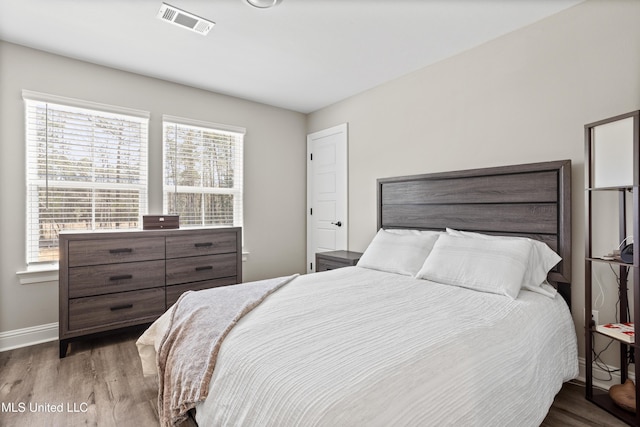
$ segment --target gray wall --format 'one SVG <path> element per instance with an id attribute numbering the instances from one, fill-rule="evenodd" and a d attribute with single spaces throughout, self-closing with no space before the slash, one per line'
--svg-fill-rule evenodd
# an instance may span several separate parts
<path id="1" fill-rule="evenodd" d="M 161 115 L 165 114 L 244 127 L 248 130 L 245 138 L 244 209 L 244 233 L 245 249 L 250 252 L 244 265 L 244 277 L 247 281 L 304 271 L 305 259 L 306 161 L 306 122 L 303 114 L 234 98 L 74 60 L 0 41 L 0 220 L 0 333 L 55 322 L 58 318 L 57 282 L 20 285 L 16 273 L 25 269 L 25 176 L 24 109 L 20 91 L 24 89 L 143 110 L 151 112 L 149 159 L 149 213 L 162 213 L 162 144 Z"/>
<path id="2" fill-rule="evenodd" d="M 585 2 L 544 20 L 446 60 L 308 115 L 308 131 L 312 132 L 343 122 L 349 122 L 349 184 L 350 250 L 363 250 L 376 232 L 375 179 L 382 177 L 565 159 L 572 159 L 573 245 L 573 311 L 582 354 L 584 287 L 584 151 L 583 128 L 584 124 L 640 108 L 640 2 L 628 0 L 596 1 Z M 608 289 L 606 302 L 611 306 L 617 299 L 614 289 Z"/>

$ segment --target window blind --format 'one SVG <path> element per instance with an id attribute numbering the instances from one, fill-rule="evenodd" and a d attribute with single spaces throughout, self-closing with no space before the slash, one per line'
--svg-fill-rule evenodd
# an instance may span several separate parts
<path id="1" fill-rule="evenodd" d="M 163 200 L 165 213 L 180 215 L 180 226 L 242 226 L 243 220 L 243 144 L 245 129 L 235 127 L 164 116 L 163 121 L 164 179 L 164 193 Z"/>
<path id="2" fill-rule="evenodd" d="M 147 213 L 147 176 L 148 116 L 116 113 L 117 107 L 106 106 L 105 111 L 79 107 L 80 101 L 70 100 L 69 105 L 49 102 L 48 97 L 23 93 L 26 109 L 27 181 L 27 263 L 56 261 L 58 257 L 58 236 L 61 231 L 119 229 L 140 228 L 142 214 Z"/>

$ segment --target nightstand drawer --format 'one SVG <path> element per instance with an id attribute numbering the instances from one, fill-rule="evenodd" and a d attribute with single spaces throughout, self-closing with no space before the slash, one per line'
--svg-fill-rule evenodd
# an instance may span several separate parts
<path id="1" fill-rule="evenodd" d="M 154 288 L 138 291 L 117 293 L 99 296 L 79 298 L 69 300 L 69 329 L 74 330 L 93 328 L 103 329 L 108 325 L 128 326 L 126 324 L 138 324 L 153 321 L 165 312 L 165 288 Z"/>
<path id="2" fill-rule="evenodd" d="M 166 305 L 167 309 L 176 302 L 183 293 L 190 290 L 193 291 L 197 291 L 222 286 L 233 285 L 237 283 L 237 276 L 227 277 L 219 279 L 210 280 L 169 286 L 166 287 Z"/>
<path id="3" fill-rule="evenodd" d="M 163 286 L 165 278 L 165 260 L 160 260 L 91 266 L 75 267 L 69 269 L 69 297 L 73 298 L 144 289 Z"/>
<path id="4" fill-rule="evenodd" d="M 336 269 L 356 265 L 363 253 L 357 252 L 340 250 L 338 251 L 332 251 L 316 253 L 316 266 L 315 271 L 318 272 Z"/>
<path id="5" fill-rule="evenodd" d="M 165 244 L 164 237 L 144 237 L 142 238 L 103 239 L 95 240 L 77 240 L 69 242 L 69 267 L 116 263 L 142 261 L 158 259 L 163 259 L 165 256 Z"/>
<path id="6" fill-rule="evenodd" d="M 341 268 L 348 266 L 349 265 L 342 262 L 333 260 L 325 259 L 319 259 L 317 262 L 316 267 L 316 271 L 321 272 L 319 271 L 324 271 L 336 269 Z"/>
<path id="7" fill-rule="evenodd" d="M 195 235 L 179 236 L 167 236 L 166 241 L 166 258 L 176 258 L 227 253 L 237 252 L 237 234 L 234 232 L 210 232 L 204 231 Z"/>
<path id="8" fill-rule="evenodd" d="M 237 276 L 237 253 L 226 254 L 203 256 L 184 258 L 170 259 L 166 260 L 166 285 L 173 285 L 182 283 L 200 281 L 233 276 Z"/>

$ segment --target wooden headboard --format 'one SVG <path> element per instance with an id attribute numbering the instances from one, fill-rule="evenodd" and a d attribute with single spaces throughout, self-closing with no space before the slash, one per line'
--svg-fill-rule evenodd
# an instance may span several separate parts
<path id="1" fill-rule="evenodd" d="M 571 160 L 558 161 L 448 172 L 378 179 L 377 183 L 378 201 L 378 228 L 401 228 L 435 230 L 442 230 L 447 227 L 496 235 L 517 236 L 527 237 L 545 242 L 562 257 L 562 261 L 549 273 L 549 281 L 556 284 L 559 290 L 570 305 L 571 255 Z"/>

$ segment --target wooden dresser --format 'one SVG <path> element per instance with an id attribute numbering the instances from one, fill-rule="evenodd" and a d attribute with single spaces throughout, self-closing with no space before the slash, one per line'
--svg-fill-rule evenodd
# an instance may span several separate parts
<path id="1" fill-rule="evenodd" d="M 129 231 L 82 233 L 61 233 L 60 238 L 59 283 L 59 330 L 60 358 L 65 357 L 69 343 L 84 336 L 152 322 L 161 315 L 187 290 L 197 290 L 240 283 L 242 279 L 242 260 L 241 227 L 140 231 Z"/>

